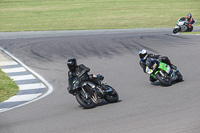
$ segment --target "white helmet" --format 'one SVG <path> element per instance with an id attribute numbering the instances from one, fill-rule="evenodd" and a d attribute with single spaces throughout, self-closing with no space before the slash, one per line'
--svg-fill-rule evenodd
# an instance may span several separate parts
<path id="1" fill-rule="evenodd" d="M 148 54 L 147 50 L 143 49 L 139 51 L 139 56 L 141 60 L 146 60 L 147 56 L 148 58 Z"/>

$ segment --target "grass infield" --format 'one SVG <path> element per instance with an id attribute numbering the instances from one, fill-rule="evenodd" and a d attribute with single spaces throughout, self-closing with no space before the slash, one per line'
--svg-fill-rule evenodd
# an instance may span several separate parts
<path id="1" fill-rule="evenodd" d="M 14 96 L 19 90 L 19 89 L 15 82 L 6 75 L 8 74 L 5 74 L 0 68 L 0 103 L 6 100 L 12 96 Z"/>
<path id="2" fill-rule="evenodd" d="M 9 31 L 33 31 L 56 30 L 73 30 L 96 29 L 116 29 L 139 28 L 150 28 L 175 27 L 177 20 L 181 17 L 185 16 L 189 13 L 192 13 L 194 19 L 200 20 L 200 0 L 19 0 L 0 0 L 0 32 Z M 197 22 L 195 26 L 200 26 L 200 24 Z"/>
<path id="3" fill-rule="evenodd" d="M 183 32 L 180 34 L 199 34 L 200 36 L 200 32 Z"/>

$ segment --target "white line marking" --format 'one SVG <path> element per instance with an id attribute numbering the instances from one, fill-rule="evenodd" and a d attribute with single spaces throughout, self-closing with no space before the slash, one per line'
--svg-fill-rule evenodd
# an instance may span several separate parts
<path id="1" fill-rule="evenodd" d="M 13 65 L 17 65 L 18 63 L 14 61 L 3 61 L 5 62 L 0 62 L 0 66 Z"/>
<path id="2" fill-rule="evenodd" d="M 6 69 L 2 69 L 2 71 L 4 71 L 6 73 L 21 72 L 25 72 L 27 70 L 22 67 L 18 67 L 20 68 L 14 68 Z"/>
<path id="3" fill-rule="evenodd" d="M 1 110 L 0 108 L 0 112 L 3 112 L 9 109 L 7 108 L 2 108 Z"/>
<path id="4" fill-rule="evenodd" d="M 5 101 L 4 100 L 5 104 L 7 102 L 16 102 L 25 101 L 29 101 L 41 95 L 43 93 L 37 93 L 39 94 L 34 94 L 20 95 L 16 95 L 12 97 Z"/>
<path id="5" fill-rule="evenodd" d="M 18 76 L 11 76 L 9 77 L 15 81 L 22 80 L 36 79 L 33 75 L 22 75 Z"/>
<path id="6" fill-rule="evenodd" d="M 19 86 L 19 90 L 24 90 L 35 89 L 46 88 L 46 86 L 44 84 L 40 83 L 34 83 L 36 84 L 31 84 L 17 85 Z"/>

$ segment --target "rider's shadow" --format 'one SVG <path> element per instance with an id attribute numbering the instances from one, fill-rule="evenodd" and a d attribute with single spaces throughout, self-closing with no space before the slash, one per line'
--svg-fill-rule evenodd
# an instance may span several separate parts
<path id="1" fill-rule="evenodd" d="M 118 100 L 118 101 L 114 103 L 110 103 L 104 100 L 104 101 L 97 104 L 92 108 L 88 109 L 84 108 L 85 107 L 79 106 L 79 107 L 86 110 L 94 109 L 99 107 L 108 105 L 112 104 L 116 104 L 122 102 L 122 100 Z"/>
<path id="2" fill-rule="evenodd" d="M 152 85 L 157 86 L 161 86 L 162 84 L 158 81 L 154 82 L 151 82 Z"/>
<path id="3" fill-rule="evenodd" d="M 118 100 L 118 101 L 114 103 L 110 103 L 104 100 L 104 101 L 96 105 L 98 106 L 96 107 L 101 106 L 112 104 L 116 104 L 121 102 L 123 100 Z"/>
<path id="4" fill-rule="evenodd" d="M 151 85 L 158 86 L 166 87 L 170 87 L 170 86 L 184 81 L 183 79 L 182 81 L 176 82 L 178 81 L 173 81 L 171 85 L 169 86 L 167 86 L 163 85 L 160 81 L 151 82 Z"/>

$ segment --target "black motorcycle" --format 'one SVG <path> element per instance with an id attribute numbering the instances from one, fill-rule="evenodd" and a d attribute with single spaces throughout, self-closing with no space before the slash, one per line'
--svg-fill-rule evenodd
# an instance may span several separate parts
<path id="1" fill-rule="evenodd" d="M 74 94 L 76 97 L 76 99 L 81 106 L 87 109 L 95 107 L 95 105 L 99 103 L 104 101 L 105 100 L 110 103 L 112 103 L 117 102 L 119 98 L 118 94 L 115 89 L 105 83 L 102 82 L 104 78 L 103 76 L 99 74 L 95 77 L 97 78 L 99 82 L 98 85 L 90 81 L 82 81 L 82 84 L 76 77 L 73 82 L 73 88 Z"/>

